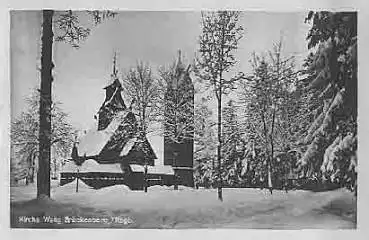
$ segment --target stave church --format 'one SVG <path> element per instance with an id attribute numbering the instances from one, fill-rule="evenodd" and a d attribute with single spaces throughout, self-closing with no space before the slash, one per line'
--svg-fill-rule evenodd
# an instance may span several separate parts
<path id="1" fill-rule="evenodd" d="M 72 158 L 63 166 L 60 178 L 60 185 L 67 184 L 77 179 L 94 188 L 100 188 L 120 184 L 126 185 L 133 190 L 143 190 L 144 184 L 153 185 L 173 185 L 175 180 L 179 184 L 193 187 L 193 135 L 188 137 L 182 144 L 176 144 L 170 139 L 164 136 L 164 161 L 155 165 L 155 160 L 159 151 L 153 148 L 147 137 L 139 134 L 137 121 L 135 115 L 132 111 L 132 105 L 127 107 L 122 96 L 123 89 L 117 73 L 116 64 L 116 54 L 113 61 L 113 71 L 111 75 L 111 82 L 108 86 L 104 87 L 105 93 L 105 98 L 95 117 L 97 121 L 96 128 L 85 132 L 82 136 L 75 141 L 72 151 Z M 194 89 L 189 74 L 189 68 L 185 69 L 181 61 L 180 53 L 176 65 L 176 72 L 175 77 L 178 84 L 182 86 L 187 84 L 190 89 Z M 166 100 L 170 95 L 171 87 L 169 85 L 166 95 Z M 188 99 L 193 107 L 193 94 Z M 176 156 L 176 161 L 172 161 L 174 156 Z M 169 130 L 165 124 L 164 129 Z"/>

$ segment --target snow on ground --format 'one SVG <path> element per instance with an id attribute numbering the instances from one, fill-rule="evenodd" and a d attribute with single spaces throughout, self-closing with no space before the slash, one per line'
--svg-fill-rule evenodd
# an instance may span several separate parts
<path id="1" fill-rule="evenodd" d="M 51 196 L 54 201 L 47 201 L 33 200 L 36 194 L 35 187 L 31 186 L 11 187 L 11 205 L 13 226 L 31 227 L 28 225 L 22 225 L 14 222 L 16 216 L 46 215 L 50 216 L 93 216 L 100 217 L 123 216 L 133 220 L 128 224 L 92 224 L 72 225 L 76 227 L 163 228 L 274 228 L 281 229 L 322 228 L 356 228 L 356 201 L 351 193 L 343 189 L 333 191 L 316 193 L 305 191 L 291 191 L 287 193 L 280 191 L 274 191 L 272 196 L 267 190 L 251 189 L 223 189 L 224 202 L 217 201 L 217 189 L 196 189 L 180 186 L 178 191 L 173 190 L 173 186 L 169 187 L 163 186 L 153 186 L 149 188 L 147 193 L 140 191 L 130 191 L 128 187 L 123 185 L 118 185 L 97 190 L 90 188 L 80 181 L 78 194 L 75 190 L 75 182 L 59 187 L 55 184 L 52 188 Z M 71 225 L 59 225 L 54 227 L 71 227 Z"/>

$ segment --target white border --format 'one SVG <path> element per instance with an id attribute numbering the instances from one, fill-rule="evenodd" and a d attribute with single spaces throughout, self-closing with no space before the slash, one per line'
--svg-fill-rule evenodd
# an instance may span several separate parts
<path id="1" fill-rule="evenodd" d="M 1 182 L 0 186 L 1 192 L 1 218 L 0 227 L 2 231 L 2 239 L 16 239 L 67 239 L 88 238 L 104 239 L 116 237 L 127 239 L 135 238 L 139 239 L 152 238 L 188 239 L 193 238 L 223 239 L 227 238 L 258 239 L 274 238 L 283 239 L 350 239 L 367 239 L 369 235 L 365 236 L 367 219 L 369 199 L 368 198 L 368 178 L 369 162 L 366 158 L 369 144 L 368 138 L 369 134 L 368 106 L 364 103 L 368 102 L 366 89 L 369 89 L 368 68 L 369 64 L 368 58 L 369 54 L 368 49 L 369 38 L 368 31 L 369 16 L 366 7 L 366 1 L 320 0 L 308 0 L 270 1 L 252 0 L 244 1 L 240 0 L 224 1 L 219 0 L 213 1 L 197 0 L 191 1 L 181 0 L 177 1 L 171 0 L 148 1 L 138 0 L 131 1 L 113 0 L 97 1 L 99 0 L 81 0 L 45 1 L 40 0 L 34 1 L 9 0 L 5 3 L 2 2 L 0 23 L 1 35 L 1 49 L 0 60 L 3 71 L 0 71 L 0 119 L 0 148 L 1 156 L 0 160 Z M 109 229 L 97 230 L 93 229 L 45 230 L 9 229 L 9 137 L 8 133 L 10 104 L 9 61 L 9 9 L 40 9 L 42 8 L 65 9 L 107 9 L 134 10 L 157 10 L 161 11 L 174 10 L 185 10 L 218 9 L 223 8 L 256 11 L 272 11 L 285 12 L 323 9 L 332 10 L 359 10 L 359 16 L 359 142 L 359 171 L 358 230 L 298 230 L 294 231 L 284 230 L 225 230 L 221 229 L 213 230 L 117 230 Z"/>

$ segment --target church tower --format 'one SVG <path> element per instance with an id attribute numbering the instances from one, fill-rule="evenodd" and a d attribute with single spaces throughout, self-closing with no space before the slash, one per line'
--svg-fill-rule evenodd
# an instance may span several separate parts
<path id="1" fill-rule="evenodd" d="M 164 165 L 171 165 L 179 177 L 179 184 L 192 187 L 194 186 L 193 173 L 193 160 L 194 138 L 194 87 L 191 79 L 189 75 L 190 66 L 185 67 L 182 62 L 181 53 L 179 50 L 175 69 L 174 76 L 168 84 L 167 90 L 165 94 L 166 109 L 165 113 L 164 136 Z M 176 133 L 172 132 L 183 128 L 183 125 L 186 131 L 180 130 Z M 173 109 L 173 105 L 181 107 Z M 181 135 L 175 139 L 173 136 L 177 136 Z"/>
<path id="2" fill-rule="evenodd" d="M 117 113 L 123 110 L 126 110 L 127 108 L 121 95 L 122 90 L 122 86 L 118 78 L 117 74 L 118 72 L 116 68 L 116 52 L 113 61 L 113 72 L 111 75 L 112 82 L 109 86 L 104 87 L 106 96 L 104 101 L 98 112 L 98 130 L 104 130 L 110 123 L 113 120 Z"/>

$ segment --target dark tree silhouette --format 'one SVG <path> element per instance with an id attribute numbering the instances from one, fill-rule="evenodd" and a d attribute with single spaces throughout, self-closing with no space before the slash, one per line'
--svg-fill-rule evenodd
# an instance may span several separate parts
<path id="1" fill-rule="evenodd" d="M 37 178 L 37 198 L 44 196 L 50 197 L 50 165 L 51 129 L 52 83 L 53 79 L 52 72 L 54 65 L 52 60 L 53 56 L 53 51 L 52 53 L 54 39 L 53 20 L 55 14 L 54 10 L 43 10 L 42 13 L 43 18 L 41 44 L 42 48 L 41 53 L 41 76 L 40 99 L 40 108 L 39 149 L 39 170 Z M 56 36 L 56 41 L 63 41 L 69 43 L 74 47 L 78 48 L 80 40 L 84 39 L 89 35 L 90 30 L 79 25 L 78 17 L 74 15 L 71 10 L 60 13 L 57 20 L 55 22 L 59 31 L 60 35 Z M 104 19 L 110 17 L 115 16 L 115 12 L 107 11 L 103 12 L 97 11 L 88 12 L 93 18 L 94 24 L 100 23 Z"/>

